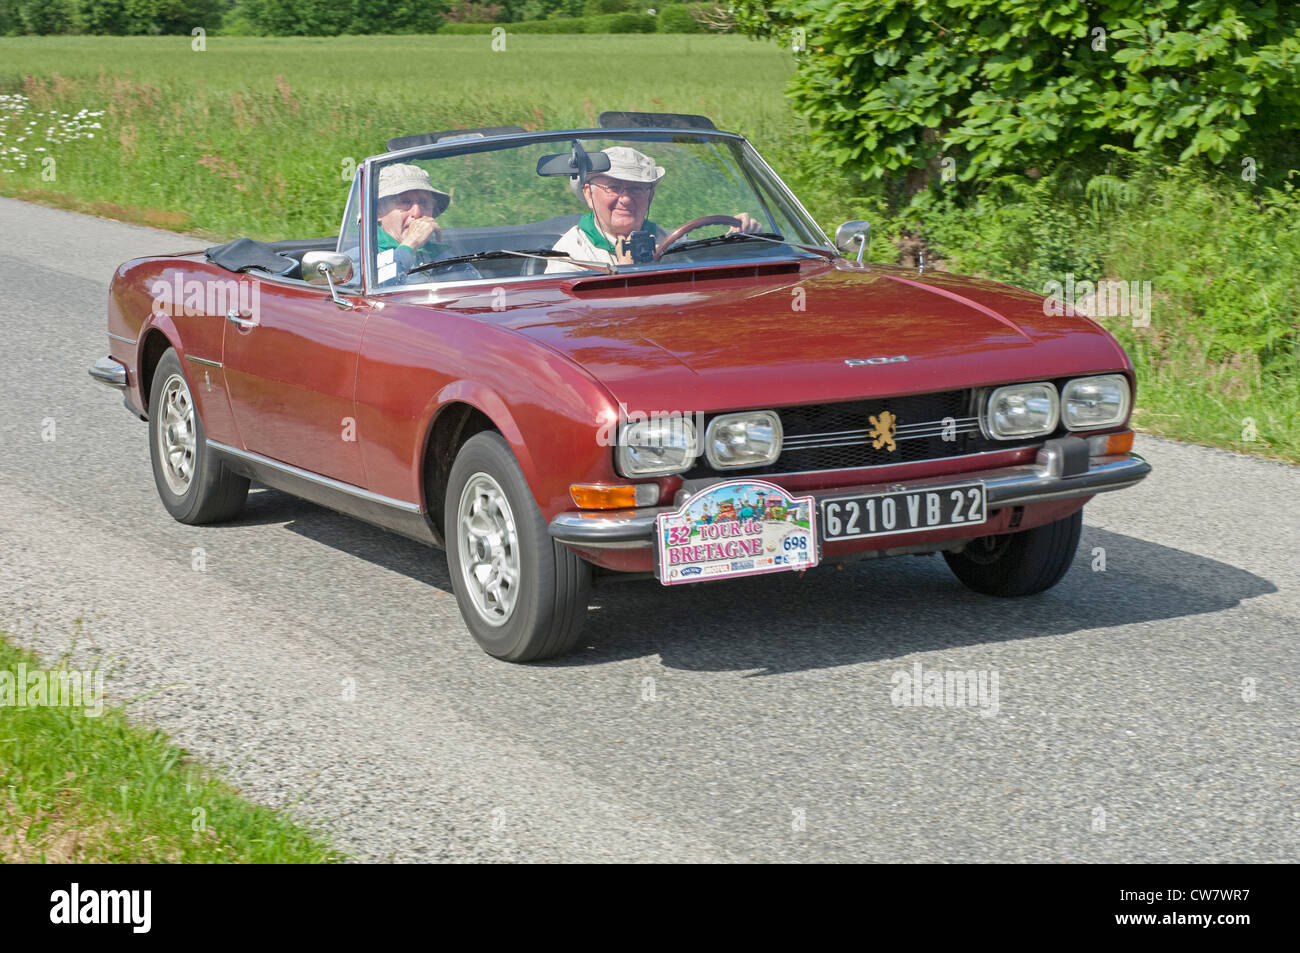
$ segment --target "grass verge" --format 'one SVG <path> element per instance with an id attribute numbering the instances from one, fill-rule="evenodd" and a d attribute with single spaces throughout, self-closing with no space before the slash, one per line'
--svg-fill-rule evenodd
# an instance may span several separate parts
<path id="1" fill-rule="evenodd" d="M 17 647 L 0 635 L 0 822 L 0 863 L 328 863 L 344 859 L 321 837 L 297 825 L 287 813 L 251 803 L 169 741 L 163 733 L 129 725 L 122 708 L 106 707 L 94 717 L 88 704 L 78 707 L 30 703 L 18 708 L 16 686 L 2 673 L 18 673 L 21 664 L 29 678 L 36 672 L 69 672 L 66 658 L 46 669 L 34 655 Z"/>

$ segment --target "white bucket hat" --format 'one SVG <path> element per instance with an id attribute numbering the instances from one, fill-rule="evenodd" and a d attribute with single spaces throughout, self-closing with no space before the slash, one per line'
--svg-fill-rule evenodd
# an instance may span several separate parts
<path id="1" fill-rule="evenodd" d="M 378 185 L 378 198 L 382 200 L 386 197 L 399 195 L 404 192 L 412 190 L 420 190 L 432 193 L 434 201 L 433 217 L 441 215 L 450 204 L 451 196 L 447 193 L 434 189 L 428 172 L 412 164 L 395 163 L 383 167 L 379 172 Z"/>
<path id="2" fill-rule="evenodd" d="M 622 181 L 650 183 L 657 182 L 665 173 L 664 168 L 660 167 L 648 156 L 630 147 L 616 146 L 602 150 L 610 159 L 611 167 L 607 172 L 599 173 Z"/>

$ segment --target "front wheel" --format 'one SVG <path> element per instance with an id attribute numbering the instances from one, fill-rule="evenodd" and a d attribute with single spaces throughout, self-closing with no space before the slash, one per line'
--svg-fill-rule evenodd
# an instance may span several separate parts
<path id="1" fill-rule="evenodd" d="M 575 645 L 585 620 L 592 573 L 590 565 L 552 538 L 507 442 L 497 432 L 485 431 L 470 438 L 460 450 L 450 472 L 444 509 L 444 524 L 450 577 L 464 621 L 479 645 L 491 656 L 513 662 L 536 661 L 568 653 Z"/>
<path id="2" fill-rule="evenodd" d="M 157 489 L 164 506 L 175 519 L 187 525 L 217 522 L 234 517 L 242 507 L 251 481 L 230 471 L 208 448 L 204 429 L 179 358 L 172 348 L 164 353 L 154 372 L 149 403 L 149 425 L 151 459 Z"/>
<path id="3" fill-rule="evenodd" d="M 1056 585 L 1069 569 L 1080 540 L 1083 516 L 1081 508 L 1072 515 L 1041 526 L 1015 533 L 987 536 L 970 541 L 961 553 L 943 553 L 948 566 L 965 586 L 983 594 L 1006 597 L 1020 597 L 1042 592 Z"/>

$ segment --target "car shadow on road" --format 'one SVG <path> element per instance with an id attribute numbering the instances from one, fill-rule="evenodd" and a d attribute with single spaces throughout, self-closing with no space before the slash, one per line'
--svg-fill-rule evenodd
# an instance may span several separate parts
<path id="1" fill-rule="evenodd" d="M 581 653 L 549 664 L 589 664 L 659 654 L 665 667 L 695 671 L 750 670 L 749 675 L 769 675 L 885 660 L 914 653 L 1049 636 L 1219 612 L 1278 589 L 1270 581 L 1229 564 L 1126 535 L 1086 526 L 1073 566 L 1061 583 L 1045 593 L 1018 599 L 991 598 L 964 589 L 940 556 L 903 557 L 824 566 L 803 576 L 783 573 L 732 581 L 666 588 L 653 581 L 635 582 L 595 590 Z"/>
<path id="2" fill-rule="evenodd" d="M 250 492 L 245 508 L 237 519 L 222 525 L 241 526 L 281 524 L 291 532 L 450 593 L 452 589 L 443 552 L 408 538 L 271 488 L 261 487 Z"/>
<path id="3" fill-rule="evenodd" d="M 787 573 L 666 588 L 650 579 L 609 584 L 593 589 L 586 627 L 576 653 L 541 665 L 580 666 L 659 655 L 665 667 L 701 671 L 744 671 L 752 677 L 886 660 L 914 653 L 1049 636 L 1219 612 L 1278 589 L 1271 581 L 1224 562 L 1086 525 L 1073 567 L 1061 583 L 1047 592 L 1021 599 L 997 599 L 965 590 L 939 556 L 905 557 L 825 565 L 801 577 Z M 235 526 L 280 523 L 292 532 L 450 593 L 452 589 L 444 552 L 276 491 L 250 494 L 250 504 Z"/>

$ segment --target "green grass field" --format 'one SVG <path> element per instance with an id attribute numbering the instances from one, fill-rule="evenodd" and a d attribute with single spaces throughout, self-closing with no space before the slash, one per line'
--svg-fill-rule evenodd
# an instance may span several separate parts
<path id="1" fill-rule="evenodd" d="M 780 94 L 793 65 L 788 56 L 770 47 L 730 36 L 520 36 L 508 36 L 506 51 L 492 53 L 490 37 L 350 37 L 323 39 L 208 38 L 206 52 L 192 52 L 189 38 L 0 38 L 0 92 L 23 94 L 44 118 L 34 127 L 37 140 L 49 125 L 51 111 L 72 116 L 81 108 L 103 113 L 93 137 L 52 144 L 28 138 L 25 169 L 6 156 L 0 186 L 8 194 L 46 193 L 69 201 L 100 202 L 165 212 L 154 219 L 176 228 L 271 238 L 335 233 L 354 162 L 382 151 L 389 136 L 448 128 L 513 124 L 532 129 L 594 126 L 599 112 L 612 108 L 705 113 L 722 127 L 744 131 L 782 172 L 790 172 L 806 138 L 806 125 L 793 115 Z M 55 181 L 42 180 L 41 157 L 56 156 Z M 14 147 L 13 119 L 4 145 Z"/>
<path id="2" fill-rule="evenodd" d="M 496 53 L 490 36 L 285 38 L 208 38 L 206 51 L 194 52 L 189 37 L 80 37 L 0 38 L 0 193 L 221 239 L 243 235 L 268 239 L 335 234 L 354 162 L 378 152 L 393 135 L 469 126 L 512 124 L 537 129 L 595 125 L 597 113 L 611 108 L 703 113 L 750 138 L 828 233 L 848 218 L 872 220 L 874 260 L 896 260 L 890 241 L 908 232 L 926 242 L 928 260 L 1042 292 L 1043 274 L 1152 280 L 1160 306 L 1148 334 L 1115 329 L 1139 366 L 1138 426 L 1172 436 L 1300 462 L 1300 195 L 1268 202 L 1227 180 L 1148 180 L 1125 208 L 1092 215 L 1085 196 L 1025 199 L 1012 190 L 985 208 L 887 216 L 880 187 L 816 158 L 809 149 L 807 123 L 793 113 L 782 93 L 795 65 L 790 54 L 769 43 L 706 35 L 515 35 Z"/>

